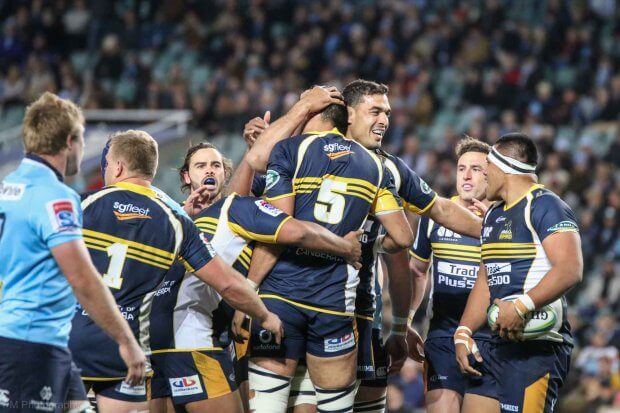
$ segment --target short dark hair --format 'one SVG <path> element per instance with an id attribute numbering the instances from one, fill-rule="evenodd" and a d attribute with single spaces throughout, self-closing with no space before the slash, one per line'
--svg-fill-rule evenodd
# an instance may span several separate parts
<path id="1" fill-rule="evenodd" d="M 455 153 L 458 160 L 463 154 L 470 152 L 477 152 L 487 154 L 490 152 L 490 145 L 475 138 L 465 135 L 465 137 L 460 140 L 456 146 Z"/>
<path id="2" fill-rule="evenodd" d="M 346 134 L 348 126 L 348 113 L 347 109 L 344 105 L 336 104 L 331 104 L 324 109 L 321 113 L 321 118 L 322 120 L 331 122 L 338 131 L 344 135 Z"/>
<path id="3" fill-rule="evenodd" d="M 343 90 L 342 94 L 346 104 L 349 106 L 354 107 L 359 103 L 363 96 L 376 95 L 383 95 L 388 93 L 390 88 L 386 85 L 375 82 L 362 79 L 358 79 L 348 84 Z"/>
<path id="4" fill-rule="evenodd" d="M 227 181 L 231 178 L 233 169 L 233 165 L 231 159 L 224 157 L 223 155 L 215 145 L 209 142 L 201 142 L 190 146 L 187 150 L 183 165 L 178 168 L 179 176 L 181 183 L 181 188 L 182 192 L 190 190 L 191 185 L 185 182 L 184 178 L 184 174 L 189 171 L 191 159 L 196 152 L 202 149 L 213 149 L 218 151 L 222 156 L 223 165 L 225 173 L 225 177 Z"/>
<path id="5" fill-rule="evenodd" d="M 538 151 L 534 141 L 525 134 L 518 132 L 509 133 L 502 136 L 497 140 L 496 145 L 497 149 L 500 150 L 505 155 L 530 165 L 538 166 Z"/>

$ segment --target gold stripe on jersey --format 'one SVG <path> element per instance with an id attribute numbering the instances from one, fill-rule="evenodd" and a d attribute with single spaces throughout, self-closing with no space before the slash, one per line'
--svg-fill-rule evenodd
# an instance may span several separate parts
<path id="1" fill-rule="evenodd" d="M 371 208 L 371 212 L 376 216 L 387 213 L 404 209 L 400 205 L 392 193 L 392 192 L 385 188 L 380 188 L 378 191 L 376 196 L 372 202 Z"/>
<path id="2" fill-rule="evenodd" d="M 206 232 L 212 235 L 215 234 L 217 228 L 217 224 L 205 223 L 206 222 L 202 222 L 198 223 L 195 223 L 196 227 L 200 229 L 202 232 Z"/>
<path id="3" fill-rule="evenodd" d="M 486 260 L 493 259 L 526 259 L 535 258 L 537 254 L 536 244 L 532 243 L 489 243 L 482 245 L 482 258 Z"/>
<path id="4" fill-rule="evenodd" d="M 260 234 L 249 231 L 242 227 L 241 225 L 228 221 L 228 225 L 232 232 L 248 240 L 252 240 L 260 242 L 269 243 L 273 244 L 277 242 L 277 237 L 282 226 L 292 217 L 288 216 L 280 223 L 274 234 Z"/>
<path id="5" fill-rule="evenodd" d="M 536 243 L 486 243 L 482 245 L 482 250 L 489 249 L 516 249 L 531 248 L 536 249 Z"/>
<path id="6" fill-rule="evenodd" d="M 431 243 L 432 251 L 433 255 L 437 258 L 444 259 L 458 260 L 479 263 L 481 258 L 480 247 L 445 243 Z"/>
<path id="7" fill-rule="evenodd" d="M 193 222 L 197 225 L 201 224 L 217 226 L 217 225 L 219 221 L 217 218 L 211 217 L 202 217 L 197 219 Z"/>
<path id="8" fill-rule="evenodd" d="M 418 215 L 421 215 L 428 211 L 435 203 L 437 199 L 438 195 L 436 193 L 434 197 L 422 210 L 415 205 L 403 200 L 403 206 L 410 211 Z"/>
<path id="9" fill-rule="evenodd" d="M 167 270 L 169 269 L 171 265 L 167 265 L 159 263 L 155 261 L 147 259 L 138 255 L 135 255 L 128 252 L 126 255 L 126 258 L 130 258 L 143 263 L 160 268 Z M 107 252 L 107 248 L 94 244 L 92 244 L 85 240 L 85 245 L 86 243 L 87 248 L 104 252 Z"/>
<path id="10" fill-rule="evenodd" d="M 308 177 L 296 178 L 293 183 L 293 188 L 295 193 L 309 193 L 320 188 L 323 180 L 328 179 L 334 181 L 347 183 L 346 190 L 342 191 L 332 190 L 332 192 L 338 193 L 344 195 L 349 195 L 358 197 L 372 204 L 373 200 L 377 191 L 377 187 L 367 181 L 360 179 L 343 177 L 327 174 L 322 177 Z"/>
<path id="11" fill-rule="evenodd" d="M 132 241 L 117 237 L 104 233 L 87 229 L 82 230 L 84 236 L 87 236 L 92 238 L 99 239 L 106 241 L 110 241 L 113 243 L 122 243 L 129 246 L 130 248 L 134 248 L 143 252 L 171 260 L 173 261 L 175 257 L 175 253 L 161 249 L 144 244 Z"/>
<path id="12" fill-rule="evenodd" d="M 187 272 L 189 272 L 193 273 L 196 271 L 183 257 L 179 255 L 177 258 L 177 259 L 185 268 Z"/>
<path id="13" fill-rule="evenodd" d="M 432 260 L 429 258 L 425 258 L 421 257 L 413 252 L 410 248 L 408 251 L 410 256 L 411 256 L 423 262 L 428 263 Z"/>
<path id="14" fill-rule="evenodd" d="M 481 254 L 480 253 L 481 248 L 478 246 L 471 246 L 455 244 L 447 243 L 431 243 L 431 245 L 433 252 L 437 249 L 450 250 L 466 251 L 468 252 Z"/>
<path id="15" fill-rule="evenodd" d="M 140 257 L 154 261 L 159 263 L 163 265 L 171 265 L 174 261 L 174 259 L 169 259 L 160 257 L 140 250 L 132 247 L 128 245 L 127 256 L 132 255 Z M 112 242 L 94 238 L 88 236 L 84 236 L 84 242 L 91 246 L 96 246 L 105 248 L 109 247 L 115 243 Z"/>
<path id="16" fill-rule="evenodd" d="M 151 354 L 172 353 L 186 352 L 188 353 L 196 351 L 221 351 L 224 349 L 221 347 L 204 347 L 202 348 L 180 349 L 163 349 L 153 350 L 152 349 Z"/>
<path id="17" fill-rule="evenodd" d="M 269 298 L 279 300 L 298 307 L 308 309 L 310 310 L 328 314 L 341 316 L 348 317 L 354 317 L 355 315 L 354 313 L 346 312 L 340 312 L 321 308 L 317 307 L 296 302 L 274 294 L 259 294 L 259 297 L 264 298 Z"/>

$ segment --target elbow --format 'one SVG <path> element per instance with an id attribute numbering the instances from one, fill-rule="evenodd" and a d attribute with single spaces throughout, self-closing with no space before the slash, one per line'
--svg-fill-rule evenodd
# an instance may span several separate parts
<path id="1" fill-rule="evenodd" d="M 412 231 L 408 228 L 406 228 L 406 230 L 397 241 L 396 239 L 395 242 L 399 248 L 404 249 L 408 249 L 412 246 L 414 241 L 414 237 Z"/>
<path id="2" fill-rule="evenodd" d="M 255 171 L 260 173 L 264 173 L 266 169 L 266 162 L 262 159 L 261 158 L 259 154 L 250 150 L 246 155 L 246 160 L 249 166 Z"/>

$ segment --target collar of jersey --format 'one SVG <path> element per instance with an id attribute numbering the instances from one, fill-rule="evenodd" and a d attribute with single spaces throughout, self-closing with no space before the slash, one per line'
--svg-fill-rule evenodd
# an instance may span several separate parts
<path id="1" fill-rule="evenodd" d="M 345 139 L 345 140 L 349 140 L 336 128 L 331 129 L 333 130 L 327 131 L 315 131 L 307 132 L 304 134 L 309 135 L 321 135 L 334 134 L 339 135 Z"/>
<path id="2" fill-rule="evenodd" d="M 26 153 L 25 158 L 35 162 L 37 162 L 50 169 L 56 176 L 60 182 L 64 182 L 63 176 L 60 173 L 60 172 L 47 161 L 43 158 L 39 156 L 32 153 Z"/>
<path id="3" fill-rule="evenodd" d="M 157 198 L 156 192 L 152 189 L 144 186 L 131 183 L 127 182 L 119 182 L 110 186 L 121 188 L 152 198 Z"/>
<path id="4" fill-rule="evenodd" d="M 510 205 L 504 205 L 504 211 L 505 211 L 513 207 L 523 200 L 528 194 L 537 189 L 544 188 L 544 185 L 540 184 L 534 184 L 520 197 Z"/>

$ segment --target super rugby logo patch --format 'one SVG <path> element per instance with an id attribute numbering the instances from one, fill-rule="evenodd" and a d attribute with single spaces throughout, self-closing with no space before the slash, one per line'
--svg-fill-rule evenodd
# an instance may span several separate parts
<path id="1" fill-rule="evenodd" d="M 267 170 L 267 172 L 265 176 L 266 181 L 266 185 L 265 192 L 275 186 L 278 181 L 279 181 L 280 177 L 279 173 L 273 170 Z"/>
<path id="2" fill-rule="evenodd" d="M 275 207 L 269 203 L 263 200 L 259 200 L 255 201 L 255 203 L 260 210 L 265 213 L 271 216 L 276 217 L 283 213 L 281 210 Z"/>
<path id="3" fill-rule="evenodd" d="M 351 348 L 355 346 L 355 337 L 353 333 L 349 333 L 339 338 L 329 338 L 324 340 L 324 351 L 327 353 L 332 353 L 337 352 Z"/>
<path id="4" fill-rule="evenodd" d="M 55 232 L 77 232 L 80 226 L 78 220 L 76 209 L 72 201 L 67 199 L 68 200 L 57 200 L 51 201 L 46 204 L 46 208 L 51 225 Z"/>

